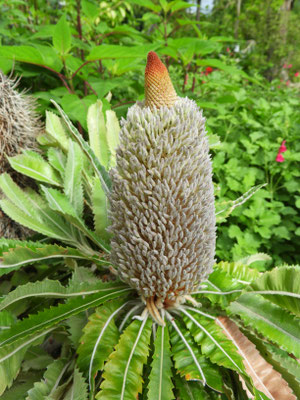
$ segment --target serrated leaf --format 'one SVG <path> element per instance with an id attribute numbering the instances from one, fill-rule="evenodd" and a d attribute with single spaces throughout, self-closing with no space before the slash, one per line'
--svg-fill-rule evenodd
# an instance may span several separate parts
<path id="1" fill-rule="evenodd" d="M 105 284 L 103 282 L 103 289 L 97 293 L 83 297 L 80 296 L 70 299 L 67 303 L 46 309 L 36 314 L 30 316 L 16 323 L 13 328 L 0 333 L 0 347 L 14 342 L 21 338 L 25 338 L 26 336 L 31 335 L 54 326 L 60 322 L 87 309 L 100 305 L 109 300 L 123 296 L 129 293 L 132 289 L 118 283 L 111 284 L 113 283 Z"/>
<path id="2" fill-rule="evenodd" d="M 66 157 L 63 153 L 61 149 L 59 149 L 51 147 L 48 151 L 47 153 L 47 157 L 49 162 L 51 166 L 57 170 L 62 178 L 64 175 L 65 170 L 66 166 Z"/>
<path id="3" fill-rule="evenodd" d="M 46 111 L 46 131 L 60 146 L 64 151 L 68 151 L 68 137 L 66 132 L 62 124 L 61 120 L 57 115 L 52 112 L 48 111 Z"/>
<path id="4" fill-rule="evenodd" d="M 165 326 L 158 326 L 156 333 L 156 337 L 154 343 L 154 351 L 153 358 L 151 366 L 151 370 L 149 378 L 148 391 L 147 400 L 170 400 L 174 399 L 173 389 L 172 376 L 172 366 L 170 345 L 169 334 L 167 325 Z"/>
<path id="5" fill-rule="evenodd" d="M 0 377 L 1 375 L 0 384 L 0 397 L 4 390 L 8 387 L 10 387 L 13 381 L 19 373 L 20 367 L 25 354 L 28 348 L 34 344 L 37 344 L 41 338 L 51 331 L 51 328 L 45 331 L 36 335 L 31 335 L 25 339 L 19 339 L 14 343 L 0 348 Z"/>
<path id="6" fill-rule="evenodd" d="M 209 400 L 210 398 L 200 382 L 187 381 L 183 378 L 179 377 L 181 376 L 176 375 L 174 378 L 176 388 L 178 392 L 180 400 Z"/>
<path id="7" fill-rule="evenodd" d="M 191 307 L 185 307 L 184 318 L 184 322 L 194 338 L 197 344 L 201 345 L 201 353 L 210 359 L 215 364 L 234 370 L 243 375 L 245 372 L 242 359 L 235 347 L 227 338 L 220 327 L 216 324 L 215 319 L 210 319 L 198 313 L 196 309 L 192 311 Z"/>
<path id="8" fill-rule="evenodd" d="M 110 167 L 114 167 L 116 163 L 116 148 L 118 147 L 119 143 L 119 137 L 120 127 L 119 122 L 117 116 L 115 112 L 111 110 L 107 110 L 106 113 L 106 119 L 107 141 L 110 153 Z"/>
<path id="9" fill-rule="evenodd" d="M 43 262 L 54 259 L 65 259 L 70 258 L 75 259 L 88 260 L 101 265 L 101 259 L 97 256 L 93 256 L 89 254 L 86 254 L 74 248 L 68 247 L 64 247 L 57 245 L 46 244 L 37 242 L 21 242 L 15 244 L 15 246 L 9 247 L 3 252 L 0 261 L 0 276 L 2 275 L 18 269 L 25 265 L 32 264 L 38 262 Z"/>
<path id="10" fill-rule="evenodd" d="M 99 160 L 102 165 L 107 169 L 109 162 L 109 152 L 107 140 L 107 136 L 104 116 L 102 110 L 102 101 L 97 99 L 97 102 L 89 107 L 87 117 L 87 121 L 90 147 L 94 151 L 95 155 Z"/>
<path id="11" fill-rule="evenodd" d="M 64 400 L 88 400 L 88 387 L 86 382 L 80 371 L 76 368 L 75 368 L 73 376 L 73 382 L 72 386 L 69 390 L 64 397 Z"/>
<path id="12" fill-rule="evenodd" d="M 56 170 L 54 170 L 50 164 L 45 161 L 41 155 L 33 151 L 29 150 L 24 150 L 22 154 L 7 158 L 12 168 L 19 172 L 36 180 L 53 185 L 57 186 L 61 186 L 61 180 L 59 175 Z"/>
<path id="13" fill-rule="evenodd" d="M 233 262 L 231 263 L 222 261 L 214 266 L 217 267 L 215 268 L 222 270 L 227 274 L 238 281 L 245 284 L 249 284 L 260 276 L 260 273 L 255 269 L 251 269 L 248 265 L 244 265 L 239 262 Z"/>
<path id="14" fill-rule="evenodd" d="M 95 172 L 99 177 L 102 186 L 104 191 L 105 191 L 106 195 L 109 195 L 111 186 L 111 181 L 109 176 L 105 168 L 101 164 L 88 144 L 82 137 L 78 131 L 73 125 L 68 117 L 57 103 L 53 99 L 52 102 L 58 110 L 66 124 L 69 130 L 73 137 L 78 143 L 83 151 L 86 155 L 90 161 L 93 167 Z"/>
<path id="15" fill-rule="evenodd" d="M 66 361 L 60 359 L 56 360 L 48 366 L 43 378 L 41 382 L 35 383 L 33 388 L 28 391 L 28 395 L 25 400 L 38 400 L 47 398 L 51 393 L 58 386 L 59 382 L 62 378 L 62 375 L 65 369 Z"/>
<path id="16" fill-rule="evenodd" d="M 129 325 L 121 336 L 119 342 L 116 347 L 114 352 L 110 356 L 108 361 L 105 365 L 103 375 L 103 380 L 99 391 L 96 397 L 99 400 L 119 400 L 136 399 L 138 395 L 142 390 L 142 374 L 143 366 L 146 362 L 148 357 L 151 332 L 152 321 L 146 317 L 143 321 L 135 320 Z"/>
<path id="17" fill-rule="evenodd" d="M 188 348 L 174 328 L 171 333 L 172 354 L 177 372 L 188 381 L 191 380 L 203 380 L 204 375 L 206 384 L 217 391 L 222 392 L 222 377 L 218 367 L 212 364 L 207 358 L 202 355 L 199 347 L 195 342 L 191 334 L 184 325 L 179 322 L 181 321 L 176 321 L 177 328 L 179 329 L 190 348 Z M 190 349 L 191 349 L 202 371 L 202 374 L 199 370 L 191 354 Z"/>
<path id="18" fill-rule="evenodd" d="M 83 194 L 81 176 L 81 172 L 83 167 L 83 163 L 82 154 L 80 148 L 78 144 L 69 139 L 68 151 L 68 155 L 64 179 L 64 191 L 68 198 L 71 204 L 74 208 L 78 216 L 82 218 L 83 206 Z"/>
<path id="19" fill-rule="evenodd" d="M 266 186 L 266 182 L 265 184 L 261 184 L 253 187 L 248 190 L 248 191 L 238 198 L 236 200 L 217 203 L 216 206 L 216 223 L 220 222 L 225 221 L 228 216 L 232 213 L 234 209 L 243 204 L 249 199 L 259 190 L 263 187 Z"/>
<path id="20" fill-rule="evenodd" d="M 279 268 L 275 268 L 271 271 L 267 271 L 251 284 L 247 289 L 247 291 L 253 291 L 261 295 L 268 300 L 276 304 L 300 317 L 300 266 L 284 266 Z"/>
<path id="21" fill-rule="evenodd" d="M 124 306 L 124 299 L 109 302 L 97 309 L 96 312 L 89 317 L 89 321 L 83 330 L 83 335 L 80 340 L 80 344 L 77 351 L 78 353 L 77 365 L 89 378 L 90 387 L 93 387 L 93 381 L 98 371 L 103 370 L 104 364 L 118 342 L 120 334 L 114 322 L 114 318 L 117 314 Z"/>
<path id="22" fill-rule="evenodd" d="M 74 208 L 67 197 L 62 193 L 55 189 L 49 188 L 42 185 L 41 187 L 44 193 L 49 205 L 52 210 L 56 211 L 62 215 L 68 222 L 81 231 L 103 250 L 108 251 L 108 247 L 94 232 L 87 228 L 83 219 L 78 216 Z"/>
<path id="23" fill-rule="evenodd" d="M 65 16 L 62 16 L 59 20 L 55 26 L 55 28 L 53 34 L 53 45 L 56 50 L 63 56 L 67 54 L 71 47 L 71 42 L 72 38 L 70 28 Z"/>
<path id="24" fill-rule="evenodd" d="M 108 236 L 106 229 L 108 225 L 108 217 L 107 212 L 108 204 L 108 200 L 103 190 L 100 182 L 98 178 L 99 177 L 95 177 L 93 181 L 92 197 L 92 201 L 94 218 L 94 227 L 95 231 L 99 236 L 104 237 Z"/>
<path id="25" fill-rule="evenodd" d="M 297 400 L 293 394 L 287 383 L 277 371 L 273 369 L 272 365 L 266 362 L 260 354 L 253 343 L 240 331 L 236 324 L 227 317 L 218 317 L 217 322 L 221 327 L 226 335 L 234 344 L 238 350 L 239 354 L 242 356 L 246 371 L 253 381 L 254 387 L 263 393 L 269 398 L 273 400 L 279 399 L 284 400 Z"/>
<path id="26" fill-rule="evenodd" d="M 300 338 L 299 333 L 300 319 L 288 313 L 283 311 L 280 307 L 264 299 L 260 295 L 248 294 L 244 294 L 234 302 L 227 308 L 231 313 L 239 315 L 246 325 L 253 327 L 258 332 L 290 353 L 294 354 L 298 358 L 300 358 Z"/>

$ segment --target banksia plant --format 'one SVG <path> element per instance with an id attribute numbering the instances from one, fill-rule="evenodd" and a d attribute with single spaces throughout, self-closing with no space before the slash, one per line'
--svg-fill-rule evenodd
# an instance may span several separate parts
<path id="1" fill-rule="evenodd" d="M 12 218 L 40 234 L 41 241 L 0 240 L 0 275 L 18 274 L 21 267 L 30 281 L 4 294 L 0 302 L 0 339 L 0 395 L 5 391 L 6 398 L 12 398 L 18 389 L 18 397 L 28 400 L 46 398 L 60 400 L 75 398 L 79 400 L 166 400 L 215 399 L 295 400 L 300 397 L 299 380 L 300 266 L 284 266 L 262 274 L 251 268 L 251 262 L 266 259 L 266 255 L 258 254 L 234 263 L 224 262 L 214 263 L 216 233 L 215 224 L 223 214 L 226 218 L 233 209 L 247 200 L 258 188 L 252 188 L 239 199 L 219 205 L 215 216 L 211 163 L 202 113 L 193 101 L 177 96 L 165 67 L 154 52 L 149 53 L 145 77 L 146 102 L 136 104 L 129 109 L 120 131 L 113 110 L 106 111 L 106 125 L 100 102 L 90 106 L 88 114 L 88 143 L 84 140 L 61 108 L 54 102 L 62 118 L 47 112 L 45 143 L 50 143 L 46 156 L 32 152 L 10 158 L 11 166 L 19 171 L 23 165 L 26 174 L 36 179 L 38 191 L 21 189 L 7 173 L 0 175 L 0 187 L 5 196 L 0 202 L 1 209 Z M 102 232 L 107 227 L 105 203 L 109 203 L 111 241 Z M 42 371 L 34 380 L 35 358 L 39 358 Z"/>
<path id="2" fill-rule="evenodd" d="M 20 154 L 23 150 L 32 149 L 37 149 L 36 137 L 42 131 L 42 125 L 39 117 L 36 111 L 36 104 L 33 98 L 17 91 L 18 80 L 7 77 L 0 70 L 0 171 L 13 173 L 16 180 L 24 184 L 28 183 L 28 180 L 24 180 L 24 176 L 14 172 L 9 163 L 8 158 Z M 8 217 L 3 214 L 0 218 L 0 236 L 13 237 L 21 237 L 28 232 L 11 221 Z"/>
<path id="3" fill-rule="evenodd" d="M 137 104 L 130 108 L 126 119 L 123 123 L 120 135 L 120 144 L 117 154 L 117 166 L 111 173 L 113 187 L 111 195 L 111 230 L 113 234 L 111 258 L 113 264 L 118 265 L 118 270 L 121 278 L 138 291 L 147 304 L 150 312 L 157 320 L 161 320 L 157 308 L 172 307 L 184 301 L 184 297 L 195 291 L 200 284 L 210 274 L 214 262 L 215 244 L 215 217 L 211 162 L 207 137 L 205 131 L 205 120 L 194 101 L 177 97 L 166 68 L 154 52 L 149 52 L 145 75 L 145 104 Z"/>

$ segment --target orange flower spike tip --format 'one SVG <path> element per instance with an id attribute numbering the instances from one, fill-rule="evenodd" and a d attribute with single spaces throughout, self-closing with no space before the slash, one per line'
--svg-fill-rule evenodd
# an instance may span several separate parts
<path id="1" fill-rule="evenodd" d="M 170 78 L 168 71 L 166 67 L 161 61 L 158 56 L 155 52 L 152 51 L 148 53 L 147 62 L 145 73 L 145 105 L 151 108 L 159 108 L 163 106 L 171 107 L 175 102 L 178 98 Z"/>

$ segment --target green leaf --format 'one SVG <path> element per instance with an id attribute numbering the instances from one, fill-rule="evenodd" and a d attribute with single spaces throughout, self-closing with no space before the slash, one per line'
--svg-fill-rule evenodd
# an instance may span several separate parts
<path id="1" fill-rule="evenodd" d="M 73 378 L 73 383 L 71 387 L 64 397 L 64 400 L 88 400 L 88 388 L 84 378 L 83 377 L 80 371 L 76 368 L 75 367 Z"/>
<path id="2" fill-rule="evenodd" d="M 21 339 L 16 341 L 14 344 L 8 345 L 0 348 L 0 374 L 1 378 L 0 383 L 0 397 L 4 390 L 8 387 L 10 387 L 13 381 L 19 373 L 20 367 L 25 354 L 28 348 L 34 344 L 38 344 L 41 338 L 51 331 L 50 329 L 36 335 L 32 335 L 25 340 Z"/>
<path id="3" fill-rule="evenodd" d="M 110 167 L 114 167 L 116 163 L 116 148 L 118 147 L 119 143 L 119 139 L 120 127 L 118 119 L 115 112 L 111 110 L 107 110 L 106 112 L 106 116 L 107 122 L 106 121 L 107 137 L 107 141 L 110 153 Z"/>
<path id="4" fill-rule="evenodd" d="M 228 309 L 231 313 L 239 315 L 246 325 L 250 326 L 258 332 L 290 353 L 294 354 L 298 358 L 300 358 L 300 340 L 299 333 L 300 319 L 295 317 L 288 313 L 283 311 L 280 307 L 264 299 L 260 295 L 255 295 L 248 293 L 250 294 L 244 294 L 229 306 Z"/>
<path id="5" fill-rule="evenodd" d="M 149 51 L 155 51 L 161 45 L 156 45 L 152 44 L 136 46 L 124 46 L 116 45 L 102 44 L 102 45 L 94 47 L 91 52 L 87 57 L 87 61 L 94 61 L 102 59 L 117 59 L 128 58 L 139 59 L 137 58 L 145 59 Z"/>
<path id="6" fill-rule="evenodd" d="M 46 111 L 46 131 L 60 146 L 64 151 L 68 151 L 68 136 L 62 124 L 61 120 L 57 115 L 52 112 L 48 111 Z"/>
<path id="7" fill-rule="evenodd" d="M 96 103 L 91 105 L 88 110 L 87 119 L 88 130 L 90 147 L 94 151 L 95 155 L 99 160 L 102 165 L 107 169 L 109 162 L 109 153 L 107 139 L 106 129 L 104 115 L 102 111 L 102 101 L 98 100 Z"/>
<path id="8" fill-rule="evenodd" d="M 174 378 L 176 388 L 178 391 L 179 396 L 180 400 L 209 400 L 210 398 L 203 387 L 200 382 L 187 381 L 183 378 L 179 377 L 181 376 L 176 375 Z"/>
<path id="9" fill-rule="evenodd" d="M 68 247 L 63 247 L 58 245 L 44 244 L 46 243 L 20 241 L 20 242 L 11 247 L 6 249 L 2 256 L 2 261 L 0 265 L 0 276 L 20 268 L 25 265 L 55 259 L 65 259 L 70 258 L 75 259 L 88 260 L 98 264 L 102 264 L 102 262 L 98 255 L 86 254 L 74 248 Z"/>
<path id="10" fill-rule="evenodd" d="M 261 295 L 268 300 L 286 309 L 300 317 L 300 266 L 284 266 L 279 268 L 275 268 L 271 271 L 265 272 L 261 277 L 256 280 L 248 287 L 247 291 L 253 291 Z"/>
<path id="11" fill-rule="evenodd" d="M 42 65 L 44 61 L 42 56 L 39 51 L 35 48 L 31 46 L 1 46 L 0 49 L 2 58 L 3 57 L 4 57 L 18 61 L 29 63 L 33 64 Z"/>
<path id="12" fill-rule="evenodd" d="M 89 317 L 89 321 L 83 330 L 83 335 L 80 340 L 80 344 L 77 350 L 78 355 L 77 364 L 81 370 L 87 375 L 88 372 L 90 387 L 93 387 L 94 382 L 92 382 L 96 376 L 98 371 L 103 370 L 104 364 L 118 342 L 120 334 L 114 322 L 114 318 L 125 305 L 124 300 L 125 299 L 108 302 L 99 308 Z"/>
<path id="13" fill-rule="evenodd" d="M 94 225 L 95 231 L 99 236 L 103 237 L 107 236 L 106 229 L 108 225 L 108 218 L 107 214 L 108 204 L 108 200 L 103 190 L 100 182 L 97 176 L 96 178 L 95 176 L 93 184 L 92 196 L 92 200 L 94 219 Z"/>
<path id="14" fill-rule="evenodd" d="M 76 128 L 72 124 L 68 117 L 55 101 L 52 100 L 52 102 L 58 110 L 63 118 L 70 132 L 74 138 L 79 144 L 81 148 L 86 155 L 89 159 L 93 167 L 101 182 L 103 189 L 107 195 L 109 195 L 111 184 L 110 177 L 105 169 L 100 163 L 93 151 L 88 144 L 84 140 Z"/>
<path id="15" fill-rule="evenodd" d="M 148 393 L 147 400 L 170 400 L 174 399 L 173 390 L 172 392 L 173 385 L 171 377 L 172 377 L 172 366 L 170 345 L 169 334 L 167 325 L 165 326 L 158 326 L 156 333 L 156 337 L 154 343 L 154 351 L 153 358 L 151 366 L 151 370 L 149 378 Z"/>
<path id="16" fill-rule="evenodd" d="M 83 156 L 80 148 L 78 144 L 69 139 L 69 146 L 67 162 L 65 171 L 64 184 L 64 191 L 68 198 L 76 213 L 80 217 L 82 217 L 83 209 L 83 191 L 82 187 L 81 174 L 83 166 Z"/>
<path id="17" fill-rule="evenodd" d="M 142 321 L 135 320 L 129 325 L 121 336 L 119 342 L 116 347 L 114 352 L 110 356 L 108 361 L 105 365 L 103 375 L 103 381 L 99 392 L 95 399 L 106 400 L 115 400 L 136 399 L 142 391 L 142 376 L 143 366 L 146 362 L 148 356 L 152 322 L 148 317 Z"/>
<path id="18" fill-rule="evenodd" d="M 51 165 L 44 160 L 41 155 L 33 151 L 29 150 L 25 150 L 22 154 L 12 157 L 8 158 L 10 164 L 12 168 L 19 172 L 23 174 L 39 181 L 47 183 L 52 185 L 61 186 L 61 180 L 59 174 L 53 169 Z"/>
<path id="19" fill-rule="evenodd" d="M 161 11 L 161 7 L 158 5 L 153 3 L 153 1 L 149 0 L 128 0 L 129 3 L 135 4 L 141 7 L 144 7 L 149 9 L 157 13 Z"/>
<path id="20" fill-rule="evenodd" d="M 201 352 L 206 356 L 214 363 L 236 371 L 240 374 L 245 374 L 244 369 L 243 361 L 236 348 L 233 343 L 229 340 L 227 338 L 220 327 L 216 323 L 214 318 L 208 318 L 199 311 L 190 307 L 185 307 L 184 312 L 184 321 L 193 336 L 195 341 L 201 346 Z"/>
<path id="21" fill-rule="evenodd" d="M 53 34 L 53 45 L 56 50 L 62 55 L 66 55 L 69 51 L 71 47 L 71 42 L 72 38 L 70 28 L 65 16 L 62 16 L 59 20 L 55 27 Z"/>
<path id="22" fill-rule="evenodd" d="M 228 216 L 233 212 L 233 210 L 243 204 L 249 199 L 258 191 L 263 187 L 266 186 L 266 182 L 265 184 L 256 185 L 251 188 L 241 196 L 235 200 L 226 201 L 224 202 L 220 202 L 216 204 L 216 223 L 225 221 Z"/>
<path id="23" fill-rule="evenodd" d="M 52 210 L 59 212 L 62 215 L 75 227 L 81 231 L 103 250 L 108 251 L 108 247 L 94 232 L 87 228 L 83 219 L 78 216 L 75 210 L 69 200 L 64 194 L 60 192 L 55 189 L 47 188 L 45 186 L 41 186 L 43 191 L 50 206 Z"/>
<path id="24" fill-rule="evenodd" d="M 28 391 L 28 395 L 25 400 L 38 400 L 47 398 L 51 395 L 58 385 L 67 366 L 66 361 L 60 359 L 56 360 L 48 366 L 46 371 L 41 382 L 35 383 L 33 388 Z"/>
<path id="25" fill-rule="evenodd" d="M 40 331 L 56 325 L 60 322 L 87 309 L 100 305 L 108 300 L 128 294 L 132 289 L 118 283 L 113 283 L 105 284 L 103 283 L 103 289 L 99 290 L 97 294 L 87 295 L 83 298 L 80 296 L 70 299 L 66 304 L 59 304 L 58 306 L 43 310 L 37 314 L 31 315 L 27 318 L 20 321 L 14 325 L 13 329 L 8 330 L 0 333 L 0 346 L 13 343 L 19 339 L 36 333 Z"/>
<path id="26" fill-rule="evenodd" d="M 172 352 L 173 358 L 175 362 L 175 367 L 178 373 L 188 381 L 191 380 L 203 380 L 203 375 L 205 378 L 205 383 L 216 391 L 222 392 L 222 377 L 217 366 L 213 365 L 207 358 L 202 355 L 199 346 L 196 345 L 191 334 L 187 329 L 180 321 L 176 321 L 177 327 L 183 336 L 186 342 L 180 337 L 179 332 L 173 329 L 171 334 Z M 197 367 L 194 357 L 195 357 L 202 371 Z M 186 344 L 187 343 L 189 347 Z"/>
<path id="27" fill-rule="evenodd" d="M 61 149 L 57 149 L 52 147 L 48 149 L 47 156 L 49 162 L 51 166 L 59 172 L 61 177 L 63 178 L 64 176 L 66 165 L 66 157 Z"/>

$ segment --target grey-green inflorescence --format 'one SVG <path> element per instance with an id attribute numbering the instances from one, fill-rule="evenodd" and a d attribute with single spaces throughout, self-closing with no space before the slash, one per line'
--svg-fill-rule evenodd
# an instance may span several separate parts
<path id="1" fill-rule="evenodd" d="M 112 169 L 111 174 L 113 185 L 111 197 L 111 231 L 114 235 L 112 241 L 111 260 L 117 266 L 121 279 L 133 287 L 146 301 L 150 298 L 163 307 L 175 305 L 179 298 L 194 291 L 211 272 L 214 261 L 216 232 L 212 170 L 208 141 L 205 130 L 205 120 L 194 101 L 179 97 L 172 107 L 150 108 L 138 103 L 129 109 L 127 119 L 122 121 L 116 168 Z"/>

